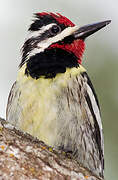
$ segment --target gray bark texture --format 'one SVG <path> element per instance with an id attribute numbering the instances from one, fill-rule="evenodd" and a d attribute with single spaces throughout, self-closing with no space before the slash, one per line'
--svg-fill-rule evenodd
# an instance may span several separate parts
<path id="1" fill-rule="evenodd" d="M 0 180 L 99 180 L 101 179 L 95 176 L 85 168 L 83 167 L 74 160 L 69 154 L 65 154 L 64 152 L 55 150 L 53 148 L 46 145 L 44 143 L 33 137 L 28 134 L 22 132 L 18 130 L 4 120 L 0 118 Z"/>

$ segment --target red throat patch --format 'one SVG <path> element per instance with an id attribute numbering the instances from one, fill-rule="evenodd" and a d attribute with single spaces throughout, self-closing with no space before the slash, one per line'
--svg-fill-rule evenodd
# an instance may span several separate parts
<path id="1" fill-rule="evenodd" d="M 57 43 L 51 45 L 50 48 L 60 48 L 69 52 L 71 52 L 75 54 L 75 55 L 78 59 L 78 63 L 81 64 L 82 62 L 82 56 L 85 49 L 85 44 L 83 40 L 77 39 L 79 40 L 74 40 L 73 43 L 69 44 L 63 44 L 61 45 Z"/>

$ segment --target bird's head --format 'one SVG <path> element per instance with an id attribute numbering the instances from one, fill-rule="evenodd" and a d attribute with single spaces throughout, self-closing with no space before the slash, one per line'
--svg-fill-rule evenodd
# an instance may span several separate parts
<path id="1" fill-rule="evenodd" d="M 52 13 L 42 12 L 44 13 L 39 13 L 35 14 L 35 18 L 33 22 L 30 26 L 28 32 L 29 30 L 29 34 L 28 37 L 23 46 L 22 51 L 22 60 L 20 64 L 20 69 L 26 62 L 26 66 L 25 75 L 29 75 L 33 78 L 37 79 L 41 76 L 43 76 L 47 78 L 51 78 L 56 76 L 57 73 L 64 73 L 66 70 L 66 68 L 78 67 L 82 60 L 82 56 L 85 48 L 85 41 L 84 43 L 85 38 L 97 31 L 105 26 L 110 23 L 110 21 L 106 21 L 98 23 L 92 24 L 87 25 L 82 27 L 78 27 L 67 18 L 57 13 L 56 14 Z"/>

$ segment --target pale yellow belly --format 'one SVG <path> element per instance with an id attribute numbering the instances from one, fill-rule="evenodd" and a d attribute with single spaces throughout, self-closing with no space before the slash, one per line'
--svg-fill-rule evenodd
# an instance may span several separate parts
<path id="1" fill-rule="evenodd" d="M 67 87 L 69 81 L 70 82 L 72 78 L 73 77 L 79 74 L 84 71 L 86 70 L 81 66 L 82 67 L 76 68 L 68 69 L 65 74 L 60 74 L 55 77 L 56 78 L 50 79 L 44 79 L 43 77 L 37 80 L 33 79 L 30 77 L 24 76 L 24 69 L 22 69 L 19 73 L 17 80 L 19 84 L 19 89 L 21 93 L 19 100 L 19 106 L 22 107 L 21 111 L 19 116 L 18 125 L 23 131 L 27 132 L 43 141 L 48 144 L 48 145 L 53 146 L 56 140 L 58 132 L 58 127 L 59 121 L 58 123 L 59 117 L 58 119 L 59 113 L 59 98 L 64 98 L 62 92 L 63 94 L 63 89 Z M 67 107 L 67 102 L 65 102 L 64 110 L 66 113 Z"/>
<path id="2" fill-rule="evenodd" d="M 56 128 L 57 126 L 56 117 L 58 106 L 57 102 L 56 101 L 56 96 L 53 91 L 49 90 L 49 88 L 41 93 L 37 88 L 31 87 L 29 93 L 25 92 L 22 95 L 20 99 L 22 105 L 23 104 L 24 104 L 20 120 L 20 129 L 21 129 L 29 133 L 43 141 L 49 144 L 49 145 L 53 145 L 54 137 L 55 137 L 57 133 L 57 129 Z"/>

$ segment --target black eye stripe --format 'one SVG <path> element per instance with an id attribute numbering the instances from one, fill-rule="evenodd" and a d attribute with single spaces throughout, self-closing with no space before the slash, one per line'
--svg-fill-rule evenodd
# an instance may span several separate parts
<path id="1" fill-rule="evenodd" d="M 42 35 L 42 40 L 45 39 L 44 37 L 48 37 L 47 38 L 52 37 L 56 35 L 60 32 L 62 31 L 62 29 L 59 25 L 55 24 L 56 25 L 52 24 L 52 27 L 49 27 L 49 29 L 45 29 L 47 28 L 45 27 L 44 31 L 40 33 L 40 32 L 39 30 L 40 36 L 41 37 Z"/>
<path id="2" fill-rule="evenodd" d="M 57 25 L 54 25 L 48 29 L 45 30 L 44 28 L 44 32 L 43 32 L 38 36 L 35 38 L 33 39 L 35 40 L 39 41 L 38 42 L 48 39 L 48 38 L 56 36 L 58 33 L 62 31 L 61 27 Z M 55 32 L 53 32 L 54 29 L 52 28 L 56 28 L 57 27 L 57 29 L 55 29 Z M 39 32 L 40 34 L 40 31 Z"/>
<path id="3" fill-rule="evenodd" d="M 50 33 L 50 30 L 45 30 L 47 31 L 43 31 L 45 32 L 41 34 L 38 39 L 39 42 L 54 36 L 54 35 Z"/>

